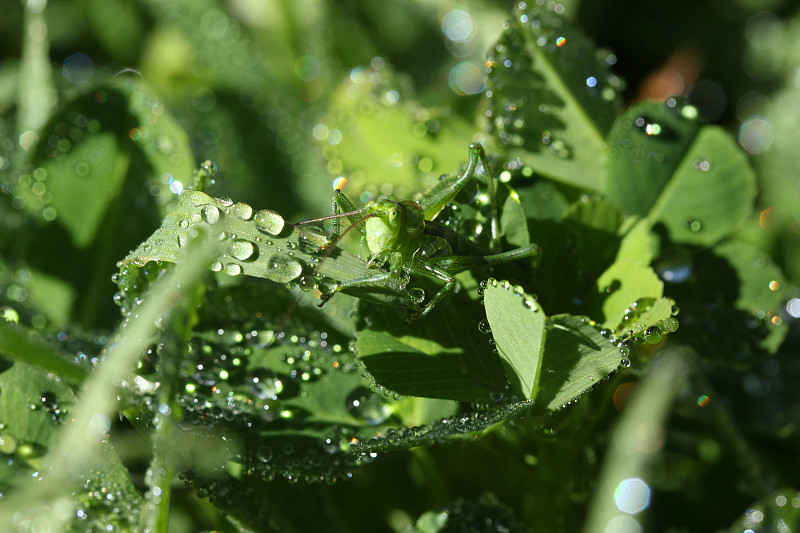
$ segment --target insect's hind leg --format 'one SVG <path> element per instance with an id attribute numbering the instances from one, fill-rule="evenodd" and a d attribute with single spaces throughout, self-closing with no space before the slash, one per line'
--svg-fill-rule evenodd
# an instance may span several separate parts
<path id="1" fill-rule="evenodd" d="M 490 222 L 491 242 L 490 247 L 493 252 L 499 250 L 501 230 L 499 223 L 495 177 L 492 172 L 485 151 L 480 143 L 472 143 L 469 147 L 469 158 L 467 166 L 463 173 L 453 180 L 445 180 L 434 185 L 428 192 L 426 198 L 420 200 L 420 204 L 424 211 L 426 220 L 432 220 L 441 212 L 444 207 L 450 204 L 470 179 L 474 179 L 479 166 L 482 166 L 487 179 L 487 185 L 490 207 Z"/>

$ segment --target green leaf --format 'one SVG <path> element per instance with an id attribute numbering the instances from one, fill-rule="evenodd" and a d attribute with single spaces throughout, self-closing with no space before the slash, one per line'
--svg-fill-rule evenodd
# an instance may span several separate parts
<path id="1" fill-rule="evenodd" d="M 419 188 L 420 173 L 426 185 L 434 185 L 437 175 L 460 169 L 466 147 L 475 133 L 474 125 L 444 108 L 426 108 L 415 102 L 413 88 L 387 66 L 379 70 L 355 68 L 334 93 L 327 116 L 317 137 L 321 142 L 323 155 L 329 160 L 328 167 L 332 174 L 338 176 L 343 172 L 350 177 L 350 190 L 360 191 L 366 189 L 376 196 L 386 192 L 385 188 L 378 189 L 378 185 L 389 183 L 394 195 L 405 196 Z"/>
<path id="2" fill-rule="evenodd" d="M 537 172 L 562 182 L 594 190 L 604 190 L 606 150 L 605 140 L 620 106 L 619 89 L 622 82 L 609 71 L 606 58 L 599 55 L 587 37 L 564 17 L 528 1 L 526 8 L 513 10 L 511 22 L 488 57 L 489 75 L 486 93 L 488 130 L 498 144 L 512 157 L 518 157 Z"/>
<path id="3" fill-rule="evenodd" d="M 368 314 L 371 326 L 359 332 L 357 342 L 359 356 L 379 385 L 404 395 L 470 401 L 489 398 L 490 394 L 502 391 L 506 377 L 499 359 L 492 352 L 487 339 L 477 328 L 483 314 L 476 302 L 469 300 L 464 289 L 459 293 L 450 295 L 436 307 L 431 314 L 407 326 L 397 319 L 397 311 L 382 307 L 373 307 Z M 451 319 L 457 315 L 459 320 Z"/>
<path id="4" fill-rule="evenodd" d="M 219 238 L 225 240 L 225 253 L 211 265 L 211 269 L 234 278 L 240 275 L 252 276 L 282 283 L 298 281 L 302 284 L 338 282 L 368 277 L 375 272 L 366 268 L 366 263 L 350 253 L 338 248 L 329 249 L 330 244 L 324 234 L 311 228 L 297 227 L 284 221 L 283 217 L 271 210 L 254 211 L 249 205 L 211 197 L 199 191 L 187 190 L 181 196 L 175 210 L 164 219 L 162 226 L 118 264 L 121 268 L 127 265 L 143 265 L 150 261 L 176 262 L 182 247 L 201 231 L 219 232 Z M 395 280 L 348 288 L 343 292 L 389 305 L 404 306 L 416 309 L 416 305 L 404 289 L 402 283 Z"/>
<path id="5" fill-rule="evenodd" d="M 696 108 L 675 103 L 671 106 L 665 103 L 643 102 L 630 107 L 617 119 L 608 137 L 610 151 L 608 167 L 607 194 L 614 201 L 628 214 L 647 215 L 684 158 L 701 126 L 695 118 Z"/>
<path id="6" fill-rule="evenodd" d="M 558 221 L 562 219 L 566 211 L 570 205 L 568 200 L 564 193 L 552 182 L 547 180 L 537 180 L 524 187 L 519 187 L 517 190 L 523 210 L 528 218 L 538 220 L 549 220 Z"/>
<path id="7" fill-rule="evenodd" d="M 42 223 L 31 227 L 28 238 L 12 237 L 20 241 L 20 254 L 33 271 L 64 281 L 74 288 L 75 299 L 69 307 L 58 310 L 58 321 L 79 323 L 88 328 L 108 326 L 113 317 L 112 286 L 95 281 L 109 278 L 113 273 L 113 263 L 133 246 L 141 241 L 160 218 L 159 206 L 173 201 L 177 197 L 171 192 L 190 180 L 193 165 L 191 148 L 186 134 L 145 84 L 135 77 L 118 76 L 115 81 L 69 101 L 39 132 L 40 140 L 14 191 L 28 213 L 36 216 Z"/>
<path id="8" fill-rule="evenodd" d="M 621 215 L 618 208 L 600 197 L 585 200 L 580 199 L 567 208 L 561 220 L 557 222 L 549 220 L 535 220 L 531 222 L 532 239 L 539 244 L 543 251 L 542 256 L 534 275 L 534 286 L 540 303 L 547 313 L 552 315 L 567 312 L 597 316 L 601 310 L 596 295 L 596 279 L 612 262 L 619 245 L 619 229 L 621 222 Z"/>
<path id="9" fill-rule="evenodd" d="M 542 358 L 539 390 L 535 410 L 541 412 L 556 410 L 572 402 L 619 367 L 621 359 L 619 347 L 609 341 L 588 319 L 569 315 L 557 315 L 546 319 L 546 339 Z"/>
<path id="10" fill-rule="evenodd" d="M 663 293 L 663 283 L 650 265 L 653 259 L 653 249 L 647 221 L 641 220 L 623 238 L 613 264 L 601 274 L 596 283 L 598 295 L 602 300 L 602 319 L 605 326 L 615 328 L 620 324 L 627 308 L 635 301 L 641 298 L 660 298 Z"/>
<path id="11" fill-rule="evenodd" d="M 531 242 L 525 214 L 519 197 L 515 191 L 511 190 L 503 205 L 500 217 L 500 227 L 506 240 L 510 244 L 520 247 L 528 245 Z"/>
<path id="12" fill-rule="evenodd" d="M 13 366 L 0 374 L 0 420 L 3 424 L 3 435 L 9 435 L 20 443 L 39 445 L 46 449 L 53 445 L 62 420 L 67 420 L 71 418 L 70 412 L 76 396 L 69 387 L 58 380 L 53 375 L 38 367 L 18 361 Z"/>
<path id="13" fill-rule="evenodd" d="M 735 229 L 750 213 L 755 195 L 755 176 L 744 154 L 722 128 L 715 126 L 701 126 L 694 119 L 697 110 L 690 106 L 682 106 L 671 100 L 666 104 L 645 103 L 633 106 L 620 117 L 609 136 L 612 153 L 608 169 L 608 196 L 630 214 L 646 215 L 651 224 L 664 224 L 673 242 L 711 245 Z"/>
<path id="14" fill-rule="evenodd" d="M 631 335 L 652 343 L 658 342 L 663 334 L 673 332 L 678 326 L 678 322 L 674 317 L 676 313 L 675 301 L 669 298 L 659 298 L 655 301 L 651 298 L 643 298 L 630 303 L 629 312 L 619 325 L 621 329 L 620 334 Z M 658 329 L 650 336 L 646 332 L 655 325 Z"/>
<path id="15" fill-rule="evenodd" d="M 511 287 L 508 282 L 498 282 L 491 278 L 484 290 L 484 301 L 486 314 L 497 349 L 515 393 L 528 400 L 535 398 L 537 393 L 545 334 L 544 328 L 545 320 L 544 313 L 536 300 L 519 289 Z"/>
<path id="16" fill-rule="evenodd" d="M 107 222 L 123 223 L 129 200 L 120 201 L 125 180 L 147 181 L 159 191 L 162 203 L 171 197 L 169 186 L 176 181 L 188 184 L 192 174 L 193 158 L 188 137 L 147 86 L 132 76 L 127 76 L 73 101 L 50 121 L 42 133 L 45 138 L 61 140 L 54 149 L 52 142 L 40 144 L 31 162 L 39 167 L 33 176 L 45 185 L 52 198 L 49 206 L 55 210 L 57 222 L 65 228 L 76 248 L 85 248 L 100 235 Z M 37 190 L 24 191 L 35 199 L 29 204 L 35 209 Z M 71 132 L 67 138 L 64 131 Z"/>
<path id="17" fill-rule="evenodd" d="M 784 302 L 786 281 L 781 271 L 768 256 L 750 244 L 734 240 L 716 246 L 713 250 L 714 254 L 727 260 L 736 272 L 739 283 L 738 295 L 735 302 L 735 307 L 751 316 L 764 320 L 768 333 L 759 343 L 761 347 L 771 352 L 777 350 L 787 334 L 787 329 L 781 318 L 781 308 Z"/>

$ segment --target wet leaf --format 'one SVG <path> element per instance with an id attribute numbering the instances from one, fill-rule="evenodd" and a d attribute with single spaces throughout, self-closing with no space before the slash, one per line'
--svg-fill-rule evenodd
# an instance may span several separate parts
<path id="1" fill-rule="evenodd" d="M 464 295 L 463 289 L 459 294 L 450 295 L 436 307 L 431 314 L 407 326 L 397 319 L 397 310 L 373 307 L 369 315 L 372 326 L 359 332 L 357 342 L 359 356 L 379 384 L 393 391 L 406 395 L 469 401 L 488 398 L 490 394 L 502 391 L 505 376 L 500 362 L 489 346 L 487 337 L 477 329 L 482 313 L 478 304 Z M 457 312 L 460 320 L 450 318 Z"/>
<path id="2" fill-rule="evenodd" d="M 160 228 L 118 264 L 121 268 L 127 265 L 143 265 L 151 261 L 175 262 L 181 249 L 202 231 L 218 232 L 219 239 L 225 241 L 225 253 L 209 266 L 211 270 L 235 278 L 241 275 L 258 277 L 281 283 L 300 282 L 303 277 L 310 283 L 332 283 L 368 277 L 376 272 L 366 268 L 366 263 L 350 253 L 338 248 L 329 249 L 329 242 L 322 232 L 310 227 L 297 227 L 284 221 L 280 215 L 270 210 L 257 211 L 226 199 L 217 199 L 198 191 L 189 190 L 183 193 L 176 209 L 165 218 Z M 343 292 L 382 303 L 417 308 L 401 284 L 390 280 L 346 289 Z"/>
<path id="3" fill-rule="evenodd" d="M 500 357 L 506 369 L 506 373 L 516 394 L 527 400 L 534 399 L 538 390 L 543 349 L 545 338 L 545 315 L 535 298 L 511 287 L 507 282 L 489 281 L 484 291 L 484 301 L 487 319 Z"/>
<path id="4" fill-rule="evenodd" d="M 772 353 L 781 345 L 788 331 L 781 317 L 781 308 L 784 302 L 785 295 L 782 291 L 786 284 L 783 274 L 770 257 L 748 243 L 734 240 L 715 246 L 712 253 L 727 260 L 735 270 L 740 283 L 735 307 L 750 316 L 764 321 L 768 331 L 767 336 L 760 341 L 760 346 Z"/>
<path id="5" fill-rule="evenodd" d="M 609 163 L 608 195 L 629 214 L 646 215 L 652 224 L 664 224 L 673 242 L 711 245 L 738 227 L 751 211 L 755 193 L 755 176 L 745 156 L 726 132 L 717 126 L 701 126 L 694 118 L 697 112 L 695 108 L 672 101 L 666 104 L 645 103 L 633 106 L 620 117 L 609 137 L 609 144 L 614 154 Z"/>
<path id="6" fill-rule="evenodd" d="M 17 361 L 13 366 L 0 374 L 0 420 L 4 426 L 0 435 L 11 437 L 19 444 L 35 445 L 41 447 L 39 453 L 43 452 L 53 444 L 63 421 L 71 420 L 70 412 L 76 396 L 70 388 L 56 379 L 54 375 L 38 367 Z"/>
<path id="7" fill-rule="evenodd" d="M 490 54 L 487 63 L 489 73 L 486 94 L 488 130 L 498 145 L 512 157 L 518 157 L 537 172 L 561 182 L 594 190 L 604 190 L 606 151 L 605 140 L 620 106 L 619 89 L 622 82 L 608 70 L 607 56 L 601 56 L 586 36 L 563 16 L 529 1 L 526 8 L 513 10 L 511 22 Z"/>
<path id="8" fill-rule="evenodd" d="M 367 188 L 380 195 L 375 184 L 391 184 L 395 193 L 407 195 L 420 189 L 420 174 L 428 185 L 432 185 L 438 175 L 453 172 L 460 168 L 465 150 L 474 133 L 474 125 L 444 108 L 425 108 L 416 101 L 413 89 L 402 77 L 393 73 L 389 67 L 379 68 L 355 68 L 335 92 L 326 118 L 315 131 L 315 136 L 321 141 L 323 155 L 330 160 L 329 168 L 340 168 L 331 172 L 335 177 L 342 174 L 351 176 L 349 190 L 360 191 Z"/>
<path id="9" fill-rule="evenodd" d="M 596 327 L 591 325 L 589 319 L 568 315 L 557 315 L 546 319 L 546 338 L 541 365 L 541 377 L 535 411 L 540 412 L 556 410 L 575 400 L 619 367 L 620 359 L 619 348 L 602 335 Z"/>
<path id="10" fill-rule="evenodd" d="M 647 221 L 639 221 L 622 239 L 614 262 L 601 274 L 596 283 L 598 295 L 602 302 L 603 325 L 615 329 L 621 322 L 626 310 L 631 303 L 641 298 L 660 298 L 663 293 L 663 283 L 650 265 L 653 259 L 653 244 L 649 232 Z"/>

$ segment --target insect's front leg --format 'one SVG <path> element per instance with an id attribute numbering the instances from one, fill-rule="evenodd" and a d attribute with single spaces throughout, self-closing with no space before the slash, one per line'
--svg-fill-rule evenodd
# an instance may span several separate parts
<path id="1" fill-rule="evenodd" d="M 369 266 L 379 265 L 388 261 L 388 270 L 382 270 L 373 275 L 365 277 L 341 281 L 338 282 L 334 292 L 338 292 L 346 288 L 350 288 L 392 279 L 402 279 L 404 284 L 408 282 L 408 268 L 402 255 L 400 252 L 393 252 L 389 257 L 378 255 L 374 256 L 370 261 Z"/>
<path id="2" fill-rule="evenodd" d="M 436 278 L 444 282 L 444 285 L 425 306 L 419 313 L 415 313 L 406 318 L 405 323 L 408 324 L 427 315 L 452 289 L 456 279 L 446 271 L 430 264 L 426 262 L 417 262 L 411 267 L 415 270 L 426 274 Z"/>
<path id="3" fill-rule="evenodd" d="M 335 189 L 331 199 L 331 215 L 338 215 L 344 213 L 351 213 L 357 211 L 354 205 L 344 193 L 339 189 Z M 341 235 L 341 222 L 340 218 L 333 218 L 332 239 L 334 241 L 338 240 Z M 353 225 L 360 220 L 358 215 L 351 215 L 347 217 Z M 360 226 L 356 226 L 360 233 L 364 236 L 364 229 Z"/>

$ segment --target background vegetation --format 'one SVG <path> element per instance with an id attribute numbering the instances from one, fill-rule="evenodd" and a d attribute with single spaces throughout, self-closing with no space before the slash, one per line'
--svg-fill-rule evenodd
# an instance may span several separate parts
<path id="1" fill-rule="evenodd" d="M 788 0 L 708 2 L 504 2 L 189 0 L 0 0 L 0 302 L 5 320 L 0 330 L 0 530 L 339 531 L 790 531 L 800 527 L 797 358 L 800 266 L 800 192 L 796 126 L 800 120 L 800 12 Z M 225 213 L 227 234 L 247 235 L 253 210 L 272 209 L 290 222 L 328 214 L 332 183 L 362 202 L 385 194 L 407 199 L 463 167 L 470 141 L 484 142 L 501 183 L 506 248 L 537 242 L 544 253 L 537 269 L 512 264 L 459 277 L 463 289 L 410 329 L 398 329 L 408 311 L 338 295 L 321 311 L 310 293 L 295 307 L 296 296 L 321 280 L 266 271 L 208 272 L 221 250 L 188 230 L 210 228 L 209 207 Z M 486 243 L 476 224 L 487 219 L 467 192 L 447 215 L 460 232 Z M 303 234 L 279 232 L 273 241 L 311 263 L 317 249 L 303 249 Z M 496 326 L 507 321 L 548 334 L 504 341 Z M 553 331 L 579 332 L 599 349 L 568 341 L 556 348 Z M 524 300 L 548 319 L 506 313 Z M 437 336 L 458 321 L 454 348 Z M 532 371 L 519 354 L 544 353 Z M 397 341 L 407 352 L 400 361 L 386 356 Z M 328 269 L 360 268 L 333 257 Z M 502 365 L 487 342 L 491 325 Z M 211 196 L 183 195 L 192 185 Z M 523 290 L 499 290 L 506 278 Z M 461 366 L 445 366 L 455 352 Z"/>

